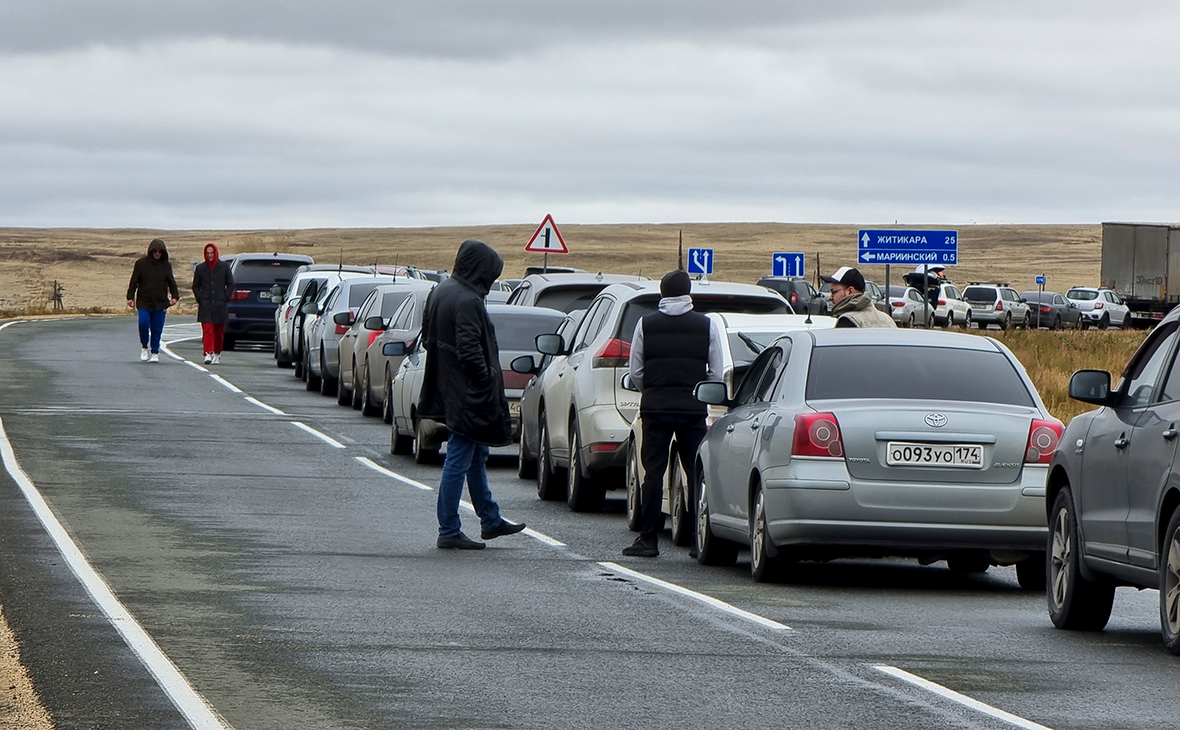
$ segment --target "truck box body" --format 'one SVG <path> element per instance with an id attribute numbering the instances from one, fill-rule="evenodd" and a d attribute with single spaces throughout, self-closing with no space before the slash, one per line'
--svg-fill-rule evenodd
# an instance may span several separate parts
<path id="1" fill-rule="evenodd" d="M 1171 307 L 1180 302 L 1180 224 L 1119 223 L 1103 222 L 1103 231 L 1101 266 L 1101 286 L 1114 290 L 1125 300 L 1137 325 L 1149 325 L 1163 317 Z"/>

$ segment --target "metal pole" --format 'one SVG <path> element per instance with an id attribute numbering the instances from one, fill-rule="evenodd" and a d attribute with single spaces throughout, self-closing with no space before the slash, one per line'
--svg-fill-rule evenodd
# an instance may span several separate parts
<path id="1" fill-rule="evenodd" d="M 548 251 L 543 254 L 543 274 L 547 274 Z"/>
<path id="2" fill-rule="evenodd" d="M 885 272 L 885 298 L 886 312 L 892 319 L 892 304 L 890 298 L 890 265 L 886 263 Z"/>
<path id="3" fill-rule="evenodd" d="M 932 328 L 932 319 L 930 309 L 930 288 L 928 263 L 923 263 L 923 277 L 924 327 L 928 329 Z"/>

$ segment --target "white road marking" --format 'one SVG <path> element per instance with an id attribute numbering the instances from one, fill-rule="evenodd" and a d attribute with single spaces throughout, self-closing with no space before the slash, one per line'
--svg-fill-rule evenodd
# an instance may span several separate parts
<path id="1" fill-rule="evenodd" d="M 246 396 L 244 400 L 273 413 L 282 416 L 286 416 L 287 414 L 281 410 L 264 403 L 251 396 Z"/>
<path id="2" fill-rule="evenodd" d="M 354 457 L 361 463 L 371 469 L 391 478 L 409 485 L 421 490 L 428 491 L 433 491 L 433 488 L 415 480 L 408 478 L 379 465 L 367 457 Z"/>
<path id="3" fill-rule="evenodd" d="M 996 708 L 918 676 L 892 666 L 884 665 L 874 665 L 874 669 L 977 711 L 1026 730 L 1051 730 L 1050 728 Z"/>
<path id="4" fill-rule="evenodd" d="M 210 371 L 201 365 L 191 361 L 185 360 L 183 362 L 191 367 L 192 367 L 200 372 L 207 373 Z"/>
<path id="5" fill-rule="evenodd" d="M 230 726 L 221 719 L 213 708 L 192 686 L 176 666 L 162 651 L 146 631 L 117 599 L 105 581 L 93 568 L 56 517 L 18 461 L 0 420 L 0 455 L 7 471 L 20 488 L 28 502 L 70 568 L 94 601 L 135 654 L 155 678 L 157 682 L 194 730 L 230 730 Z"/>
<path id="6" fill-rule="evenodd" d="M 728 604 L 720 600 L 621 566 L 612 562 L 598 562 L 602 567 L 657 586 L 669 591 L 692 598 L 712 607 L 774 630 L 793 630 L 789 626 Z"/>
<path id="7" fill-rule="evenodd" d="M 309 433 L 336 448 L 345 449 L 345 445 L 314 429 L 301 422 L 295 421 L 290 421 L 291 424 Z"/>
<path id="8" fill-rule="evenodd" d="M 209 377 L 220 383 L 233 392 L 238 393 L 243 393 L 243 391 L 225 379 L 218 375 L 210 373 Z"/>
<path id="9" fill-rule="evenodd" d="M 534 530 L 531 528 L 527 528 L 521 532 L 523 534 L 533 538 L 544 544 L 555 547 L 566 547 L 566 544 L 544 534 Z"/>
<path id="10" fill-rule="evenodd" d="M 6 328 L 18 323 L 23 320 L 14 320 L 0 325 L 0 330 L 6 329 Z"/>

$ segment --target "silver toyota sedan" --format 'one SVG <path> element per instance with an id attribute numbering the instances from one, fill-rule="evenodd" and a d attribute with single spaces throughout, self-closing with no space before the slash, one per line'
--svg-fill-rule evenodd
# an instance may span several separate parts
<path id="1" fill-rule="evenodd" d="M 1049 414 L 1019 361 L 999 341 L 963 333 L 884 329 L 833 329 L 788 332 L 759 355 L 730 399 L 722 382 L 697 385 L 698 399 L 728 408 L 727 414 L 712 425 L 699 450 L 696 471 L 698 561 L 705 564 L 733 564 L 739 546 L 750 546 L 752 576 L 759 582 L 789 576 L 791 566 L 802 560 L 821 561 L 852 556 L 910 556 L 927 565 L 944 559 L 952 571 L 982 573 L 992 565 L 1015 565 L 1022 588 L 1044 589 L 1047 528 L 1044 502 L 1048 466 L 1064 427 Z"/>

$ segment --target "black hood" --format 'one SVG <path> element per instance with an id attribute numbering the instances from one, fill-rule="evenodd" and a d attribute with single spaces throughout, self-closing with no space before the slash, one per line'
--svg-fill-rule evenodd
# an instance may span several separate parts
<path id="1" fill-rule="evenodd" d="M 491 246 L 479 240 L 469 239 L 462 243 L 458 252 L 453 270 L 451 275 L 469 285 L 482 297 L 488 296 L 492 283 L 498 279 L 503 270 L 503 259 Z"/>
<path id="2" fill-rule="evenodd" d="M 151 241 L 148 248 L 148 253 L 149 257 L 152 252 L 159 249 L 162 253 L 160 260 L 166 262 L 170 259 L 168 253 L 164 240 L 156 238 Z"/>

